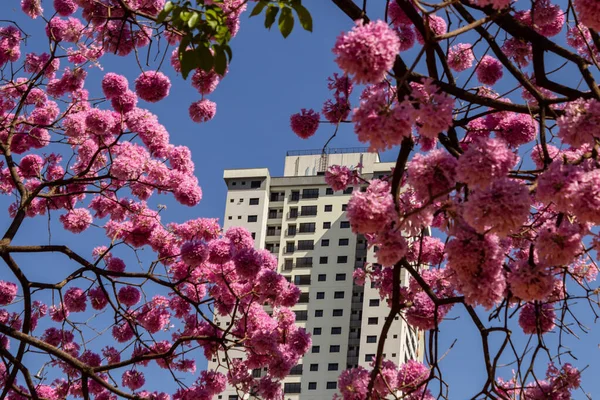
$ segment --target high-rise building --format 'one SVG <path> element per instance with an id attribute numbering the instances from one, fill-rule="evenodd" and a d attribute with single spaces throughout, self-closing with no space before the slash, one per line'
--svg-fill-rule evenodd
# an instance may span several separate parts
<path id="1" fill-rule="evenodd" d="M 242 226 L 251 232 L 257 248 L 265 248 L 278 258 L 278 271 L 302 290 L 300 300 L 294 308 L 297 323 L 306 328 L 312 335 L 312 348 L 284 381 L 285 400 L 313 400 L 330 399 L 337 390 L 337 378 L 344 369 L 361 365 L 367 367 L 377 352 L 379 334 L 390 310 L 368 280 L 364 286 L 354 285 L 352 276 L 354 269 L 376 261 L 373 250 L 362 235 L 353 234 L 345 211 L 353 190 L 365 190 L 359 185 L 335 193 L 324 181 L 324 171 L 331 165 L 341 165 L 357 168 L 366 179 L 388 175 L 394 163 L 380 162 L 379 155 L 360 148 L 308 151 L 289 151 L 286 156 L 283 177 L 271 176 L 267 168 L 233 169 L 224 171 L 224 179 L 228 189 L 223 227 Z M 384 357 L 400 365 L 410 359 L 423 359 L 423 334 L 412 329 L 400 317 L 396 316 L 384 346 Z M 220 354 L 208 362 L 209 368 L 223 371 L 224 357 Z M 218 397 L 224 400 L 238 399 L 238 395 L 232 387 Z M 256 369 L 252 374 L 259 378 L 264 372 Z M 405 273 L 401 283 L 406 284 L 408 278 Z"/>

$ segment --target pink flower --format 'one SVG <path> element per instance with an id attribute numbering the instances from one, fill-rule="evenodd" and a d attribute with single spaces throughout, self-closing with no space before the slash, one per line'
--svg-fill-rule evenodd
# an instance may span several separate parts
<path id="1" fill-rule="evenodd" d="M 414 188 L 417 199 L 424 201 L 449 191 L 456 185 L 456 170 L 459 162 L 445 150 L 434 150 L 424 155 L 420 154 L 416 154 L 407 166 L 408 177 L 407 182 Z"/>
<path id="2" fill-rule="evenodd" d="M 512 0 L 475 0 L 475 3 L 480 6 L 484 7 L 485 6 L 491 6 L 496 9 L 499 10 L 503 9 L 507 7 L 511 4 Z"/>
<path id="3" fill-rule="evenodd" d="M 538 0 L 533 4 L 532 15 L 533 24 L 537 32 L 547 37 L 551 37 L 556 35 L 561 32 L 565 22 L 565 12 L 561 10 L 558 5 L 554 5 L 548 0 Z"/>
<path id="4" fill-rule="evenodd" d="M 429 139 L 437 139 L 439 133 L 448 129 L 453 124 L 453 115 L 454 99 L 442 91 L 428 78 L 424 80 L 422 85 L 415 83 L 411 84 L 412 90 L 412 95 L 418 103 L 414 112 L 417 124 L 417 130 L 420 135 Z"/>
<path id="5" fill-rule="evenodd" d="M 4 306 L 10 304 L 15 298 L 18 290 L 17 285 L 11 282 L 4 281 L 0 280 L 0 305 Z"/>
<path id="6" fill-rule="evenodd" d="M 476 68 L 476 73 L 478 80 L 482 83 L 486 85 L 494 85 L 503 75 L 503 67 L 500 61 L 486 54 L 480 61 Z"/>
<path id="7" fill-rule="evenodd" d="M 136 288 L 132 286 L 124 286 L 119 289 L 118 294 L 118 301 L 127 307 L 132 307 L 138 303 L 141 299 L 141 295 L 140 291 Z"/>
<path id="8" fill-rule="evenodd" d="M 556 228 L 556 223 L 550 221 L 542 226 L 539 231 L 535 244 L 540 261 L 547 265 L 553 266 L 568 265 L 583 251 L 583 246 L 581 242 L 585 230 L 578 224 L 573 224 L 566 220 L 563 220 L 560 226 Z"/>
<path id="9" fill-rule="evenodd" d="M 538 132 L 538 124 L 536 120 L 528 114 L 511 113 L 500 121 L 496 127 L 496 135 L 511 146 L 516 147 L 534 140 Z"/>
<path id="10" fill-rule="evenodd" d="M 35 19 L 39 16 L 41 16 L 43 12 L 43 8 L 41 6 L 41 0 L 21 0 L 21 8 L 24 13 L 27 14 L 30 18 Z"/>
<path id="11" fill-rule="evenodd" d="M 461 72 L 467 69 L 472 67 L 475 58 L 473 52 L 471 44 L 461 43 L 453 46 L 449 49 L 447 58 L 449 67 L 458 72 Z"/>
<path id="12" fill-rule="evenodd" d="M 345 166 L 333 165 L 326 171 L 325 176 L 325 180 L 328 185 L 335 191 L 344 190 L 347 186 L 351 184 L 356 183 L 356 179 L 354 171 Z"/>
<path id="13" fill-rule="evenodd" d="M 596 225 L 600 223 L 600 170 L 596 169 L 585 173 L 579 183 L 579 191 L 578 195 L 575 199 L 573 212 L 580 222 L 584 223 L 588 222 Z"/>
<path id="14" fill-rule="evenodd" d="M 301 113 L 293 114 L 290 118 L 290 125 L 293 132 L 298 136 L 303 139 L 307 139 L 315 134 L 315 133 L 318 128 L 320 115 L 312 109 L 301 109 Z"/>
<path id="15" fill-rule="evenodd" d="M 87 306 L 86 302 L 87 298 L 85 293 L 82 289 L 75 287 L 68 289 L 65 293 L 63 297 L 65 309 L 69 312 L 82 312 L 86 310 Z"/>
<path id="16" fill-rule="evenodd" d="M 518 321 L 525 334 L 538 334 L 538 328 L 540 333 L 544 334 L 553 330 L 555 326 L 554 320 L 556 316 L 555 312 L 551 304 L 546 303 L 540 304 L 526 303 L 521 309 Z"/>
<path id="17" fill-rule="evenodd" d="M 512 263 L 510 272 L 507 277 L 507 281 L 513 294 L 522 301 L 539 301 L 547 299 L 554 289 L 554 280 L 548 268 L 538 263 L 531 263 L 526 257 L 525 259 Z"/>
<path id="18" fill-rule="evenodd" d="M 338 376 L 338 388 L 340 392 L 345 400 L 363 400 L 367 398 L 370 375 L 369 371 L 360 366 L 355 368 L 345 370 Z"/>
<path id="19" fill-rule="evenodd" d="M 384 266 L 393 266 L 406 255 L 408 248 L 408 244 L 401 231 L 393 229 L 388 229 L 378 234 L 374 243 L 378 246 L 378 250 L 375 255 L 377 256 L 378 263 Z"/>
<path id="20" fill-rule="evenodd" d="M 502 237 L 514 232 L 520 228 L 522 224 L 526 222 L 529 215 L 531 200 L 530 201 L 529 191 L 526 186 L 517 181 L 506 178 L 494 180 L 486 189 L 481 189 L 471 192 L 469 199 L 465 204 L 463 215 L 465 221 L 481 233 L 488 231 L 495 233 Z"/>
<path id="21" fill-rule="evenodd" d="M 220 78 L 218 74 L 214 71 L 206 72 L 201 69 L 196 69 L 191 79 L 192 86 L 197 89 L 200 94 L 205 95 L 211 94 L 216 88 L 220 82 Z"/>
<path id="22" fill-rule="evenodd" d="M 487 138 L 480 138 L 471 143 L 468 148 L 459 159 L 456 171 L 458 180 L 467 184 L 473 187 L 484 187 L 490 184 L 493 180 L 507 176 L 508 172 L 514 167 L 518 160 L 518 156 L 514 152 L 510 150 L 505 142 L 499 139 Z"/>
<path id="23" fill-rule="evenodd" d="M 81 233 L 89 227 L 93 221 L 93 219 L 90 213 L 87 209 L 81 208 L 76 208 L 71 210 L 66 214 L 60 216 L 59 218 L 62 223 L 64 228 L 69 231 L 75 233 Z"/>
<path id="24" fill-rule="evenodd" d="M 335 61 L 343 71 L 353 76 L 353 80 L 357 83 L 378 83 L 384 79 L 387 73 L 391 68 L 400 49 L 400 42 L 395 31 L 384 22 L 380 20 L 364 24 L 360 19 L 351 31 L 338 37 L 332 52 L 336 55 Z"/>
<path id="25" fill-rule="evenodd" d="M 579 184 L 583 179 L 584 172 L 579 166 L 567 164 L 567 166 L 558 160 L 550 164 L 549 168 L 538 177 L 536 196 L 537 200 L 547 204 L 554 203 L 558 211 L 566 212 L 571 210 L 577 200 L 582 195 Z"/>
<path id="26" fill-rule="evenodd" d="M 404 27 L 402 26 L 412 25 L 412 22 L 404 12 L 395 0 L 390 0 L 388 3 L 388 17 L 392 25 L 399 28 Z"/>
<path id="27" fill-rule="evenodd" d="M 123 386 L 127 387 L 132 390 L 136 390 L 142 387 L 145 383 L 145 379 L 144 374 L 136 370 L 128 370 L 123 373 L 122 378 L 122 382 Z"/>
<path id="28" fill-rule="evenodd" d="M 375 179 L 371 181 L 366 192 L 354 192 L 348 204 L 347 211 L 348 220 L 350 220 L 353 232 L 358 233 L 375 233 L 385 229 L 388 224 L 394 219 L 395 215 L 394 205 L 392 196 L 390 192 L 390 187 L 388 183 L 384 181 Z"/>
<path id="29" fill-rule="evenodd" d="M 432 36 L 437 36 L 446 33 L 447 29 L 447 24 L 445 20 L 441 17 L 434 14 L 430 14 L 426 21 L 424 21 L 432 32 Z M 421 45 L 425 44 L 425 40 L 418 30 L 416 30 L 416 34 L 417 40 Z"/>
<path id="30" fill-rule="evenodd" d="M 19 165 L 20 172 L 24 178 L 35 178 L 40 176 L 42 169 L 44 165 L 44 161 L 39 155 L 33 154 L 24 156 Z"/>
<path id="31" fill-rule="evenodd" d="M 398 389 L 407 392 L 411 392 L 418 388 L 430 375 L 430 371 L 428 367 L 417 361 L 413 360 L 409 360 L 400 367 L 398 374 Z"/>
<path id="32" fill-rule="evenodd" d="M 199 101 L 192 103 L 189 108 L 189 114 L 192 120 L 198 123 L 205 122 L 209 121 L 213 119 L 216 113 L 216 103 L 213 102 L 207 99 L 204 99 Z"/>
<path id="33" fill-rule="evenodd" d="M 119 112 L 124 114 L 134 110 L 137 104 L 137 96 L 134 92 L 130 90 L 126 90 L 123 94 L 117 97 L 113 97 L 111 100 L 111 105 L 115 111 Z"/>
<path id="34" fill-rule="evenodd" d="M 565 108 L 565 114 L 556 119 L 559 129 L 558 135 L 563 142 L 577 148 L 587 144 L 593 144 L 596 138 L 600 136 L 596 132 L 600 123 L 600 101 L 593 99 L 585 100 L 581 98 L 567 104 Z"/>
<path id="35" fill-rule="evenodd" d="M 108 304 L 108 300 L 105 293 L 101 287 L 96 287 L 89 290 L 88 295 L 91 305 L 94 310 L 101 310 L 105 308 Z"/>
<path id="36" fill-rule="evenodd" d="M 124 95 L 128 90 L 128 80 L 124 76 L 114 73 L 107 73 L 102 80 L 102 90 L 104 94 L 108 99 L 112 99 Z"/>
<path id="37" fill-rule="evenodd" d="M 579 21 L 584 25 L 591 29 L 598 31 L 600 30 L 600 4 L 594 0 L 574 0 L 574 6 L 578 13 Z"/>
<path id="38" fill-rule="evenodd" d="M 171 85 L 170 79 L 161 72 L 153 71 L 145 71 L 135 81 L 135 90 L 138 96 L 142 99 L 149 102 L 157 102 L 168 96 Z"/>
<path id="39" fill-rule="evenodd" d="M 410 26 L 405 25 L 398 28 L 397 32 L 400 43 L 400 47 L 399 48 L 400 52 L 406 51 L 412 48 L 415 44 L 416 36 L 414 29 Z"/>
<path id="40" fill-rule="evenodd" d="M 181 255 L 182 259 L 188 266 L 192 267 L 196 267 L 206 260 L 208 256 L 208 248 L 202 242 L 194 241 L 190 241 L 184 243 L 181 248 Z"/>
<path id="41" fill-rule="evenodd" d="M 54 9 L 55 7 L 57 13 L 62 16 L 68 16 L 72 14 L 77 10 L 78 6 L 75 0 L 54 0 Z"/>

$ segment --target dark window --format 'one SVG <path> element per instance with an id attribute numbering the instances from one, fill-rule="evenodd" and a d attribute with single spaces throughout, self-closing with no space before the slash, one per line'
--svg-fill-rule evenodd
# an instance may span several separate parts
<path id="1" fill-rule="evenodd" d="M 376 288 L 377 284 L 375 281 L 371 281 L 370 284 L 370 288 Z"/>
<path id="2" fill-rule="evenodd" d="M 351 194 L 353 191 L 353 187 L 349 186 L 351 187 L 346 187 L 343 192 L 345 194 Z"/>
<path id="3" fill-rule="evenodd" d="M 368 325 L 377 325 L 378 323 L 378 318 L 376 317 L 369 317 L 368 320 Z"/>
<path id="4" fill-rule="evenodd" d="M 365 357 L 365 362 L 370 362 L 375 358 L 375 354 L 366 354 Z"/>
<path id="5" fill-rule="evenodd" d="M 347 211 L 347 204 L 343 204 L 342 207 L 342 211 Z"/>
<path id="6" fill-rule="evenodd" d="M 236 186 L 236 182 L 232 182 L 232 186 Z"/>
<path id="7" fill-rule="evenodd" d="M 328 247 L 329 245 L 329 239 L 322 239 L 321 242 L 321 246 L 324 247 Z"/>
<path id="8" fill-rule="evenodd" d="M 257 369 L 253 369 L 252 372 L 252 376 L 255 378 L 260 378 L 261 376 L 261 369 L 259 368 Z"/>
<path id="9" fill-rule="evenodd" d="M 313 250 L 314 248 L 314 241 L 312 240 L 299 240 L 298 243 L 298 250 Z"/>
<path id="10" fill-rule="evenodd" d="M 260 188 L 261 186 L 261 181 L 251 181 L 251 188 Z"/>
<path id="11" fill-rule="evenodd" d="M 289 376 L 290 375 L 302 375 L 303 369 L 303 364 L 299 364 L 295 366 L 290 370 Z"/>
<path id="12" fill-rule="evenodd" d="M 298 201 L 300 199 L 300 195 L 299 191 L 292 191 L 290 200 L 293 201 Z"/>
<path id="13" fill-rule="evenodd" d="M 300 215 L 303 216 L 316 216 L 317 214 L 317 206 L 302 206 Z"/>
<path id="14" fill-rule="evenodd" d="M 379 306 L 380 302 L 380 300 L 378 299 L 370 299 L 369 302 L 369 306 L 373 307 L 378 306 Z"/>
<path id="15" fill-rule="evenodd" d="M 325 292 L 317 292 L 316 295 L 316 299 L 324 299 L 325 297 Z"/>
<path id="16" fill-rule="evenodd" d="M 332 210 L 332 205 L 325 205 L 324 207 L 324 211 L 327 212 L 331 212 Z"/>
<path id="17" fill-rule="evenodd" d="M 316 224 L 314 223 L 300 223 L 299 230 L 300 233 L 310 233 L 315 232 Z"/>
<path id="18" fill-rule="evenodd" d="M 326 195 L 333 195 L 334 193 L 333 189 L 331 188 L 326 188 Z"/>
<path id="19" fill-rule="evenodd" d="M 269 209 L 268 216 L 269 219 L 273 219 L 277 218 L 277 210 L 275 209 Z"/>
<path id="20" fill-rule="evenodd" d="M 315 382 L 309 382 L 308 386 L 308 390 L 316 390 L 317 388 L 317 383 Z"/>
<path id="21" fill-rule="evenodd" d="M 259 198 L 253 198 L 249 199 L 249 205 L 258 205 L 259 203 Z"/>
<path id="22" fill-rule="evenodd" d="M 313 265 L 312 261 L 312 257 L 303 257 L 301 258 L 297 258 L 296 261 L 296 267 L 299 268 L 311 268 Z"/>
<path id="23" fill-rule="evenodd" d="M 327 264 L 328 260 L 328 257 L 324 256 L 326 257 L 320 257 L 319 262 L 319 264 Z"/>
<path id="24" fill-rule="evenodd" d="M 376 343 L 377 341 L 377 336 L 373 335 L 374 336 L 367 336 L 366 339 L 366 343 Z"/>
<path id="25" fill-rule="evenodd" d="M 296 208 L 290 208 L 289 217 L 290 218 L 297 218 L 298 216 L 298 209 Z"/>
<path id="26" fill-rule="evenodd" d="M 319 189 L 303 189 L 302 194 L 302 198 L 307 199 L 311 199 L 318 198 L 319 196 Z"/>
<path id="27" fill-rule="evenodd" d="M 329 352 L 332 353 L 339 353 L 340 351 L 340 345 L 330 345 L 330 347 Z"/>
<path id="28" fill-rule="evenodd" d="M 329 389 L 337 389 L 337 382 L 335 381 L 331 381 L 326 383 L 326 388 Z"/>
<path id="29" fill-rule="evenodd" d="M 334 299 L 342 299 L 344 298 L 345 292 L 343 291 L 337 291 L 335 292 L 334 293 Z"/>
<path id="30" fill-rule="evenodd" d="M 323 315 L 323 310 L 315 310 L 315 317 L 322 317 Z"/>
<path id="31" fill-rule="evenodd" d="M 302 292 L 299 297 L 298 303 L 300 304 L 304 304 L 309 302 L 309 293 L 307 292 Z"/>
<path id="32" fill-rule="evenodd" d="M 326 274 L 319 274 L 318 276 L 318 280 L 319 282 L 323 282 L 326 281 Z"/>
<path id="33" fill-rule="evenodd" d="M 347 263 L 348 259 L 347 260 L 347 256 L 338 256 L 337 259 L 337 263 Z"/>
<path id="34" fill-rule="evenodd" d="M 344 273 L 339 273 L 337 274 L 336 275 L 336 281 L 345 281 L 346 279 L 346 274 Z"/>
<path id="35" fill-rule="evenodd" d="M 339 239 L 339 246 L 348 246 L 349 244 L 349 239 L 347 238 L 341 238 L 343 239 Z"/>
<path id="36" fill-rule="evenodd" d="M 318 371 L 318 364 L 310 364 L 310 371 Z"/>
<path id="37" fill-rule="evenodd" d="M 248 218 L 248 222 L 257 222 L 257 215 L 249 215 Z"/>
<path id="38" fill-rule="evenodd" d="M 308 314 L 307 310 L 297 310 L 293 312 L 296 314 L 296 321 L 307 321 L 308 317 Z"/>
<path id="39" fill-rule="evenodd" d="M 229 395 L 228 398 L 228 400 L 239 400 L 239 397 L 236 395 Z M 235 182 L 234 183 L 235 185 Z"/>
<path id="40" fill-rule="evenodd" d="M 252 239 L 255 239 L 256 237 L 256 232 L 252 232 L 251 235 Z"/>
<path id="41" fill-rule="evenodd" d="M 294 284 L 297 285 L 310 285 L 311 280 L 311 276 L 309 275 L 298 275 L 294 276 Z"/>
<path id="42" fill-rule="evenodd" d="M 323 329 L 319 327 L 315 327 L 314 329 L 313 327 L 313 335 L 321 335 L 322 330 Z"/>
<path id="43" fill-rule="evenodd" d="M 288 253 L 293 253 L 295 251 L 295 247 L 294 242 L 286 242 L 286 248 L 285 252 Z"/>
<path id="44" fill-rule="evenodd" d="M 301 393 L 301 383 L 285 383 L 284 386 L 284 393 Z"/>
<path id="45" fill-rule="evenodd" d="M 280 201 L 279 194 L 280 193 L 275 192 L 271 192 L 270 195 L 270 201 Z"/>
<path id="46" fill-rule="evenodd" d="M 293 266 L 293 260 L 291 259 L 285 259 L 284 261 L 284 265 L 283 270 L 286 271 L 292 270 Z"/>
<path id="47" fill-rule="evenodd" d="M 332 327 L 331 330 L 331 334 L 333 335 L 337 335 L 341 334 L 341 329 L 343 328 L 339 327 Z"/>
<path id="48" fill-rule="evenodd" d="M 331 227 L 331 222 L 323 222 L 323 229 L 330 229 Z"/>
<path id="49" fill-rule="evenodd" d="M 290 224 L 289 226 L 288 224 L 288 230 L 287 232 L 288 236 L 294 236 L 296 233 L 296 225 L 294 224 L 295 225 Z"/>
<path id="50" fill-rule="evenodd" d="M 339 363 L 329 363 L 328 366 L 328 371 L 337 371 L 339 367 L 338 364 Z"/>
<path id="51" fill-rule="evenodd" d="M 350 222 L 348 221 L 341 221 L 340 226 L 340 228 L 346 229 L 344 228 L 350 228 Z"/>
<path id="52" fill-rule="evenodd" d="M 314 346 L 312 346 L 312 353 L 320 353 L 320 346 L 316 345 Z"/>
<path id="53" fill-rule="evenodd" d="M 230 199 L 230 203 L 233 203 L 234 201 L 234 199 Z"/>
<path id="54" fill-rule="evenodd" d="M 228 216 L 228 220 L 232 220 L 232 216 Z"/>
<path id="55" fill-rule="evenodd" d="M 343 315 L 343 309 L 334 309 L 332 315 L 334 317 L 344 316 Z"/>

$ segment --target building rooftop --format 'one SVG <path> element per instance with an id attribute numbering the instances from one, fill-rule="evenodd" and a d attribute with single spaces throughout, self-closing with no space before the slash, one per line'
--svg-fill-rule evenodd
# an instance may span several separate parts
<path id="1" fill-rule="evenodd" d="M 333 154 L 337 154 L 360 153 L 370 153 L 369 149 L 366 147 L 354 147 L 350 148 L 332 148 L 304 150 L 293 150 L 287 151 L 286 156 L 301 156 L 310 155 Z"/>

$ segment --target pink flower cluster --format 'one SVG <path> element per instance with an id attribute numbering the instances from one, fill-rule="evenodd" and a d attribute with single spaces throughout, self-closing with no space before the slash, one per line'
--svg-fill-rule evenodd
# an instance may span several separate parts
<path id="1" fill-rule="evenodd" d="M 394 203 L 389 184 L 385 181 L 375 179 L 371 181 L 365 192 L 355 191 L 348 203 L 347 211 L 347 215 L 352 227 L 353 232 L 362 234 L 371 233 L 376 233 L 383 230 L 395 219 L 396 213 L 394 209 Z"/>
<path id="2" fill-rule="evenodd" d="M 315 134 L 318 129 L 320 114 L 311 109 L 302 109 L 300 113 L 294 114 L 290 117 L 290 124 L 292 131 L 302 139 L 307 139 Z"/>
<path id="3" fill-rule="evenodd" d="M 350 185 L 358 183 L 359 179 L 356 171 L 352 170 L 345 166 L 334 165 L 329 167 L 325 174 L 325 181 L 334 191 L 338 191 L 346 189 Z"/>

